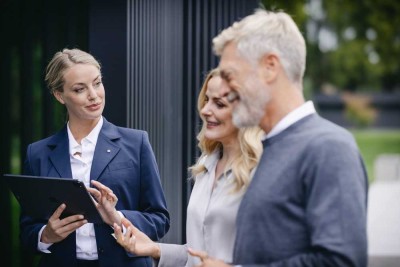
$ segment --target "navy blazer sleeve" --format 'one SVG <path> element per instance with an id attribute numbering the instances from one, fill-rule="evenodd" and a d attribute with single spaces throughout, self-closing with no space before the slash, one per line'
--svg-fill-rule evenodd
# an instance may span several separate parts
<path id="1" fill-rule="evenodd" d="M 166 234 L 169 228 L 169 215 L 167 211 L 164 196 L 160 182 L 159 174 L 157 164 L 148 138 L 147 133 L 143 132 L 142 139 L 140 144 L 139 153 L 140 158 L 138 163 L 140 171 L 138 174 L 140 177 L 140 183 L 136 185 L 140 189 L 137 191 L 138 195 L 132 195 L 132 198 L 137 199 L 137 210 L 127 209 L 125 205 L 121 206 L 117 205 L 117 210 L 121 211 L 127 219 L 129 219 L 133 224 L 147 235 L 154 240 L 158 240 Z M 125 188 L 121 188 L 125 193 L 120 195 L 130 195 L 130 189 L 128 186 Z M 126 198 L 124 201 L 128 201 Z"/>

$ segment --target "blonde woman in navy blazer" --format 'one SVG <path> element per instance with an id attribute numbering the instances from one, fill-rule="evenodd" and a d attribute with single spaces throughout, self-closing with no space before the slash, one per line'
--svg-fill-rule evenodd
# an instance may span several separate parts
<path id="1" fill-rule="evenodd" d="M 98 209 L 102 213 L 105 223 L 101 224 L 89 224 L 80 214 L 61 219 L 60 215 L 65 208 L 62 204 L 48 220 L 37 220 L 21 214 L 20 227 L 22 245 L 42 255 L 38 266 L 69 266 L 99 266 L 103 267 L 151 266 L 151 261 L 145 257 L 137 257 L 128 253 L 116 243 L 112 236 L 113 230 L 110 226 L 115 223 L 120 224 L 123 217 L 129 220 L 154 240 L 158 240 L 164 236 L 169 228 L 169 217 L 160 181 L 157 164 L 146 132 L 115 126 L 102 117 L 105 101 L 105 93 L 101 79 L 100 64 L 89 54 L 78 49 L 64 50 L 55 54 L 46 71 L 46 81 L 52 93 L 61 104 L 65 105 L 68 112 L 68 122 L 61 131 L 52 136 L 29 145 L 24 166 L 25 174 L 40 176 L 82 179 L 98 202 Z M 104 188 L 109 188 L 108 199 L 97 198 L 98 191 L 104 193 Z"/>

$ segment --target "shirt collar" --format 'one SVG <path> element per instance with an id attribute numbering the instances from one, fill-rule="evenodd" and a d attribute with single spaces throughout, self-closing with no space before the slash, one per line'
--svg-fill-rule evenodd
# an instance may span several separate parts
<path id="1" fill-rule="evenodd" d="M 204 157 L 201 162 L 202 162 L 204 166 L 208 173 L 209 172 L 215 170 L 215 168 L 221 156 L 221 151 L 218 149 L 216 150 L 210 154 L 205 156 Z M 230 166 L 226 171 L 226 176 L 224 174 L 223 177 L 228 177 L 226 178 L 229 179 L 232 169 Z"/>
<path id="2" fill-rule="evenodd" d="M 208 155 L 207 154 L 203 160 L 204 167 L 208 170 L 206 171 L 210 171 L 213 167 L 218 161 L 220 157 L 220 151 L 218 148 L 217 150 Z"/>
<path id="3" fill-rule="evenodd" d="M 88 135 L 84 138 L 81 140 L 85 139 L 89 141 L 90 143 L 95 144 L 97 143 L 98 136 L 102 127 L 103 123 L 103 117 L 100 117 L 100 119 L 97 124 Z M 67 126 L 68 135 L 69 141 L 69 148 L 71 152 L 71 154 L 74 149 L 76 153 L 76 151 L 81 145 L 78 143 L 77 142 L 73 136 L 68 123 Z M 79 151 L 77 152 L 82 152 L 80 151 Z"/>
<path id="4" fill-rule="evenodd" d="M 307 101 L 307 102 L 303 104 L 289 113 L 279 121 L 271 131 L 267 134 L 266 133 L 262 139 L 263 140 L 265 140 L 277 135 L 282 132 L 290 126 L 305 117 L 316 112 L 314 105 L 312 101 Z"/>

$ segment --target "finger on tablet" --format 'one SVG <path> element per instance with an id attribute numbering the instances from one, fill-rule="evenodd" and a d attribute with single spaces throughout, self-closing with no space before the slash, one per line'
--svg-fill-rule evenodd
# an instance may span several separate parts
<path id="1" fill-rule="evenodd" d="M 51 219 L 55 220 L 53 219 L 59 219 L 63 211 L 65 210 L 66 206 L 63 202 L 55 211 L 49 219 L 49 220 Z"/>

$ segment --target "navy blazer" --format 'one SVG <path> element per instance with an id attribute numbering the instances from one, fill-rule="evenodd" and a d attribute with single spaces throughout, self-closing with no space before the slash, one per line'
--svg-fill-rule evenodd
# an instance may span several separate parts
<path id="1" fill-rule="evenodd" d="M 169 228 L 169 217 L 159 175 L 157 164 L 146 132 L 115 126 L 104 119 L 103 125 L 98 137 L 93 159 L 90 176 L 90 180 L 96 180 L 111 188 L 118 198 L 116 209 L 122 212 L 126 218 L 153 240 L 158 240 L 166 234 Z M 29 145 L 24 166 L 24 174 L 39 176 L 72 178 L 72 174 L 69 153 L 69 141 L 66 125 L 61 131 L 52 136 Z M 136 257 L 126 252 L 114 239 L 111 235 L 113 231 L 111 227 L 105 224 L 94 224 L 100 267 L 137 266 L 152 266 L 149 257 Z M 76 266 L 76 236 L 74 231 L 64 240 L 54 244 L 49 248 L 50 254 L 42 253 L 39 266 Z M 46 224 L 47 220 L 35 220 L 25 215 L 22 210 L 20 221 L 20 237 L 23 245 L 33 251 L 37 252 L 38 234 L 42 226 Z"/>

